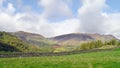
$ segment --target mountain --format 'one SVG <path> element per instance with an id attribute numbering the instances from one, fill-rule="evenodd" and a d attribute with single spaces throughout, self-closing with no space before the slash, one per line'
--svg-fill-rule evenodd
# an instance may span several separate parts
<path id="1" fill-rule="evenodd" d="M 39 34 L 37 34 L 21 31 L 17 31 L 19 32 L 12 32 L 11 34 L 17 37 L 23 41 L 30 44 L 34 46 L 39 46 L 42 51 L 53 52 L 54 52 L 69 51 L 74 50 L 80 46 L 81 44 L 81 43 L 85 42 L 94 41 L 100 40 L 104 42 L 107 41 L 109 41 L 113 39 L 117 40 L 114 36 L 110 35 L 93 34 L 81 33 L 74 33 L 62 35 L 50 38 L 47 38 Z"/>
<path id="2" fill-rule="evenodd" d="M 95 34 L 79 33 L 70 33 L 72 34 L 67 34 L 54 37 L 48 39 L 55 41 L 59 46 L 60 44 L 59 48 L 57 48 L 53 51 L 55 52 L 68 51 L 72 51 L 77 49 L 81 47 L 80 46 L 83 44 L 81 43 L 86 43 L 94 41 L 99 41 L 99 40 L 103 42 L 104 44 L 104 42 L 108 42 L 112 40 L 118 40 L 118 39 L 111 35 L 107 35 Z M 88 47 L 87 45 L 86 47 Z"/>
<path id="3" fill-rule="evenodd" d="M 15 36 L 12 35 L 7 32 L 0 32 L 0 51 L 7 52 L 35 52 L 40 50 L 39 47 L 35 46 L 32 46 L 32 45 L 25 42 Z"/>
<path id="4" fill-rule="evenodd" d="M 17 31 L 19 32 L 0 32 L 0 51 L 15 52 L 56 52 L 71 51 L 75 50 L 81 46 L 81 43 L 85 42 L 94 41 L 100 40 L 104 42 L 106 41 L 110 41 L 114 39 L 115 40 L 119 40 L 114 37 L 115 36 L 109 35 L 94 34 L 78 33 L 74 33 L 62 35 L 50 38 L 46 38 L 43 36 L 39 34 L 30 33 L 22 31 Z"/>
<path id="5" fill-rule="evenodd" d="M 33 45 L 44 46 L 50 46 L 54 44 L 54 41 L 49 40 L 47 39 L 43 36 L 39 34 L 31 33 L 26 32 L 22 31 L 17 31 L 19 32 L 12 32 L 11 34 L 19 38 L 23 41 L 24 41 Z"/>
<path id="6" fill-rule="evenodd" d="M 95 39 L 90 36 L 85 34 L 78 34 L 72 33 L 74 34 L 69 34 L 58 36 L 51 38 L 51 39 L 59 42 L 63 42 L 68 40 L 72 40 L 73 39 L 77 41 L 82 41 L 93 40 Z"/>
<path id="7" fill-rule="evenodd" d="M 79 33 L 70 33 L 72 34 L 67 34 L 58 36 L 51 38 L 50 39 L 55 41 L 60 44 L 70 45 L 74 45 L 79 44 L 82 42 L 94 41 L 98 40 L 105 41 L 109 41 L 113 39 L 117 40 L 117 38 L 115 38 L 115 37 L 111 35 L 107 35 L 95 34 Z"/>
<path id="8" fill-rule="evenodd" d="M 17 31 L 19 32 L 11 32 L 9 33 L 15 36 L 23 41 L 32 45 L 33 46 L 38 46 L 40 48 L 40 52 L 53 52 L 54 48 L 53 49 L 54 44 L 56 44 L 54 41 L 50 40 L 49 40 L 43 36 L 39 34 L 32 33 L 21 31 Z"/>

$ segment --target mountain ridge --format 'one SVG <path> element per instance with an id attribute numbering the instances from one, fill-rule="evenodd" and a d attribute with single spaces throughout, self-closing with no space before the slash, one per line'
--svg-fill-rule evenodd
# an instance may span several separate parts
<path id="1" fill-rule="evenodd" d="M 52 44 L 50 45 L 58 44 L 62 45 L 63 44 L 67 44 L 65 43 L 70 44 L 75 44 L 73 43 L 77 44 L 80 44 L 82 42 L 97 41 L 95 40 L 109 41 L 113 39 L 118 40 L 117 38 L 112 35 L 109 34 L 109 35 L 94 33 L 95 34 L 83 33 L 75 33 L 65 34 L 53 37 L 49 38 L 44 37 L 43 35 L 31 33 L 22 31 L 17 31 L 19 32 L 13 32 L 12 34 L 16 36 L 24 41 L 28 42 L 28 43 L 36 45 L 41 45 L 39 46 L 44 45 L 42 46 L 47 45 Z"/>
<path id="2" fill-rule="evenodd" d="M 39 34 L 31 33 L 22 31 L 18 31 L 16 32 L 12 32 L 11 34 L 18 37 L 19 38 L 24 41 L 31 44 L 36 45 L 42 46 L 43 45 L 48 45 L 52 43 L 52 42 L 43 36 Z"/>
<path id="3" fill-rule="evenodd" d="M 28 52 L 32 51 L 36 51 L 36 50 L 40 52 L 54 52 L 69 51 L 75 50 L 76 48 L 80 47 L 83 42 L 87 43 L 88 42 L 92 41 L 96 41 L 100 40 L 104 42 L 107 41 L 111 41 L 112 39 L 119 40 L 112 35 L 106 35 L 96 34 L 80 33 L 74 33 L 66 34 L 58 36 L 53 37 L 51 38 L 47 38 L 39 34 L 31 33 L 22 31 L 19 31 L 15 32 L 1 32 L 1 34 L 4 34 L 6 35 L 4 36 L 1 35 L 0 38 L 1 38 L 0 41 L 1 43 L 0 44 L 4 46 L 1 46 L 0 48 L 4 48 L 5 51 L 7 47 L 8 47 L 10 51 L 15 51 L 15 50 L 20 51 L 19 50 L 23 52 L 27 50 Z M 5 44 L 1 42 L 3 42 L 4 42 L 5 40 Z M 15 49 L 13 50 L 11 49 Z M 21 49 L 23 50 L 20 50 Z"/>
<path id="4" fill-rule="evenodd" d="M 108 34 L 110 35 L 100 34 L 96 34 L 98 33 L 93 34 L 83 33 L 70 33 L 72 34 L 67 34 L 56 36 L 49 39 L 60 41 L 63 40 L 64 41 L 69 40 L 73 38 L 74 40 L 74 38 L 80 40 L 78 41 L 83 40 L 97 40 L 97 38 L 98 36 L 98 38 L 101 37 L 107 40 L 109 40 L 106 38 L 113 39 L 118 39 L 112 35 Z M 102 40 L 100 39 L 98 39 L 98 40 Z"/>

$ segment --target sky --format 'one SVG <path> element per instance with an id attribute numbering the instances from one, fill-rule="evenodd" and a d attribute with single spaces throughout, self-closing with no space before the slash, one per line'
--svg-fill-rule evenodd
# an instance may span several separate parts
<path id="1" fill-rule="evenodd" d="M 42 35 L 46 37 L 51 37 L 64 34 L 73 33 L 94 33 L 107 34 L 111 34 L 119 38 L 120 38 L 120 7 L 119 9 L 120 4 L 120 0 L 0 0 L 0 31 L 14 32 L 15 31 L 24 31 L 33 33 L 37 33 Z"/>

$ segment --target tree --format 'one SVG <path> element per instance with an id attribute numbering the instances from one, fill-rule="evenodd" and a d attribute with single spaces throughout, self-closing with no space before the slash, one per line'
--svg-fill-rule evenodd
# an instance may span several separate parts
<path id="1" fill-rule="evenodd" d="M 95 41 L 91 41 L 89 44 L 89 48 L 91 49 L 95 48 Z"/>
<path id="2" fill-rule="evenodd" d="M 114 39 L 113 39 L 107 43 L 109 44 L 107 45 L 117 45 L 117 41 Z"/>
<path id="3" fill-rule="evenodd" d="M 116 45 L 119 46 L 120 46 L 120 41 L 116 41 Z"/>
<path id="4" fill-rule="evenodd" d="M 82 43 L 80 46 L 81 51 L 82 50 L 86 50 L 87 49 L 86 44 L 87 43 Z"/>

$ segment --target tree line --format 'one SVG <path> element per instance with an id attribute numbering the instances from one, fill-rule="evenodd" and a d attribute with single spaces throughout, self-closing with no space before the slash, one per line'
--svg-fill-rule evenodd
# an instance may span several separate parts
<path id="1" fill-rule="evenodd" d="M 104 41 L 99 40 L 95 41 L 91 41 L 86 43 L 83 43 L 80 45 L 81 46 L 76 49 L 78 50 L 85 50 L 90 49 L 99 48 L 103 46 L 110 45 L 115 46 L 119 46 L 120 45 L 120 41 L 113 39 L 112 40 L 103 42 Z"/>

